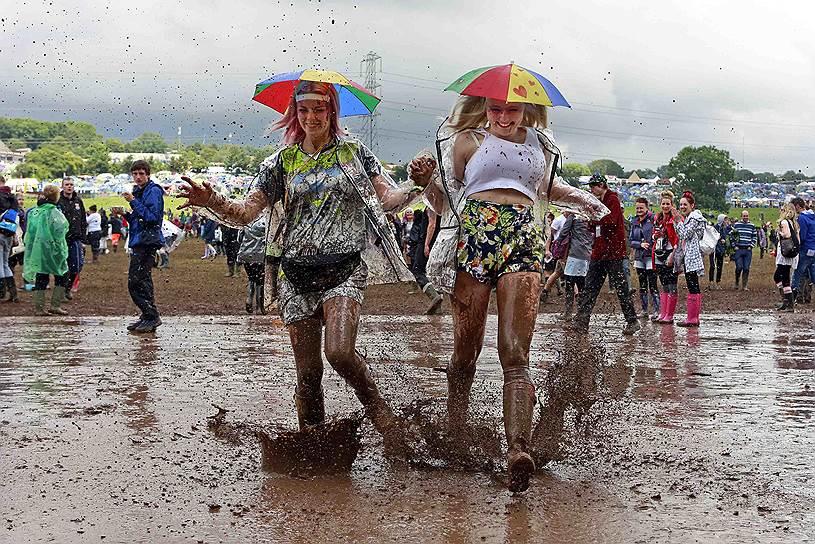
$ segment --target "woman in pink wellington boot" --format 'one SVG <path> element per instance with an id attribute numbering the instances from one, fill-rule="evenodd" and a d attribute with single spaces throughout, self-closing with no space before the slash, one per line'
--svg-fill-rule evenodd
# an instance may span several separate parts
<path id="1" fill-rule="evenodd" d="M 660 297 L 660 314 L 653 322 L 664 324 L 672 324 L 674 320 L 674 313 L 677 301 L 677 274 L 674 270 L 675 252 L 679 244 L 679 239 L 674 226 L 679 221 L 680 216 L 674 205 L 674 194 L 668 190 L 661 192 L 660 205 L 661 210 L 655 217 L 652 248 L 653 248 L 653 262 L 655 263 L 662 290 Z"/>
<path id="2" fill-rule="evenodd" d="M 699 245 L 705 230 L 706 222 L 700 211 L 696 210 L 694 197 L 690 191 L 685 191 L 680 201 L 680 211 L 683 221 L 676 223 L 676 230 L 680 241 L 674 265 L 677 273 L 684 272 L 688 289 L 687 302 L 687 316 L 685 320 L 677 324 L 681 327 L 698 327 L 702 296 L 699 283 L 699 276 L 704 274 L 704 263 Z"/>

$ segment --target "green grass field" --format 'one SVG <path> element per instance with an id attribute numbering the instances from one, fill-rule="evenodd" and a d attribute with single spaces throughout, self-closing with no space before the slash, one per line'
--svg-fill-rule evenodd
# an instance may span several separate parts
<path id="1" fill-rule="evenodd" d="M 86 210 L 92 205 L 96 205 L 99 209 L 103 208 L 109 212 L 113 206 L 121 206 L 129 209 L 128 203 L 120 196 L 99 196 L 95 197 L 83 197 L 83 202 Z M 181 198 L 165 197 L 165 209 L 172 209 L 174 214 L 178 212 L 178 207 L 184 202 Z M 25 202 L 26 210 L 36 204 L 36 199 L 32 196 L 27 196 Z"/>

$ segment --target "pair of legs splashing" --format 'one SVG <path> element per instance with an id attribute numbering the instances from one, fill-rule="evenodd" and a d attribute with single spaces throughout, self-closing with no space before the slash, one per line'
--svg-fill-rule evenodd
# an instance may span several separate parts
<path id="1" fill-rule="evenodd" d="M 325 325 L 325 341 L 324 352 L 327 360 L 332 367 L 353 389 L 377 431 L 382 434 L 387 448 L 396 446 L 398 421 L 381 394 L 364 359 L 355 350 L 361 305 L 355 300 L 345 297 L 336 297 L 326 301 L 322 308 Z M 322 347 L 323 321 L 317 316 L 308 319 L 297 321 L 288 326 L 294 355 L 297 377 L 295 400 L 300 430 L 325 422 L 324 396 L 321 383 L 323 374 Z"/>
<path id="2" fill-rule="evenodd" d="M 535 272 L 516 272 L 502 275 L 497 282 L 498 322 L 498 353 L 504 376 L 503 393 L 503 420 L 508 447 L 507 460 L 508 485 L 512 492 L 526 491 L 535 468 L 530 448 L 535 400 L 535 389 L 529 373 L 529 352 L 537 314 L 540 289 L 540 274 Z M 452 358 L 448 367 L 448 412 L 451 433 L 465 441 L 469 435 L 467 420 L 470 392 L 476 369 L 476 362 L 482 348 L 492 285 L 478 281 L 467 272 L 459 271 L 452 299 L 454 330 L 454 345 Z"/>

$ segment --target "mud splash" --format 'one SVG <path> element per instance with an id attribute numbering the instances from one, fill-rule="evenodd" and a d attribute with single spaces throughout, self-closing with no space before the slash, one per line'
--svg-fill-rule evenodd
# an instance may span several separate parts
<path id="1" fill-rule="evenodd" d="M 296 426 L 293 403 L 294 373 L 286 332 L 265 318 L 168 318 L 156 337 L 129 337 L 123 319 L 1 320 L 0 361 L 0 469 L 5 473 L 2 540 L 15 541 L 182 541 L 406 541 L 494 542 L 749 541 L 805 541 L 815 521 L 811 509 L 815 460 L 814 332 L 811 316 L 738 315 L 706 316 L 701 331 L 687 331 L 645 324 L 644 333 L 632 339 L 619 337 L 620 321 L 597 318 L 591 339 L 570 338 L 548 315 L 539 318 L 531 355 L 539 402 L 535 423 L 536 462 L 542 466 L 527 493 L 514 497 L 505 490 L 500 397 L 502 374 L 497 362 L 495 320 L 491 317 L 472 392 L 470 443 L 451 444 L 445 417 L 446 380 L 434 369 L 446 366 L 451 348 L 450 318 L 364 317 L 359 340 L 384 395 L 420 434 L 423 449 L 414 465 L 385 455 L 382 439 L 364 419 L 357 428 L 360 447 L 348 471 L 292 476 L 285 470 L 271 471 L 256 431 L 262 428 L 271 442 L 286 445 L 274 458 L 311 447 L 278 438 Z M 325 374 L 326 412 L 334 419 L 354 418 L 360 406 L 342 380 L 330 370 Z M 218 436 L 206 426 L 212 403 L 231 409 Z"/>

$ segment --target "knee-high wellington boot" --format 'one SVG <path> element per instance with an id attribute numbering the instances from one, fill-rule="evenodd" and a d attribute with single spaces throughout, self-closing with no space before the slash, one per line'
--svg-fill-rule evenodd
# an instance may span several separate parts
<path id="1" fill-rule="evenodd" d="M 529 376 L 528 368 L 511 369 L 504 372 L 503 400 L 504 424 L 508 446 L 507 461 L 508 485 L 509 490 L 513 492 L 522 492 L 528 488 L 530 479 L 535 472 L 535 464 L 529 452 L 535 397 L 534 386 Z"/>

